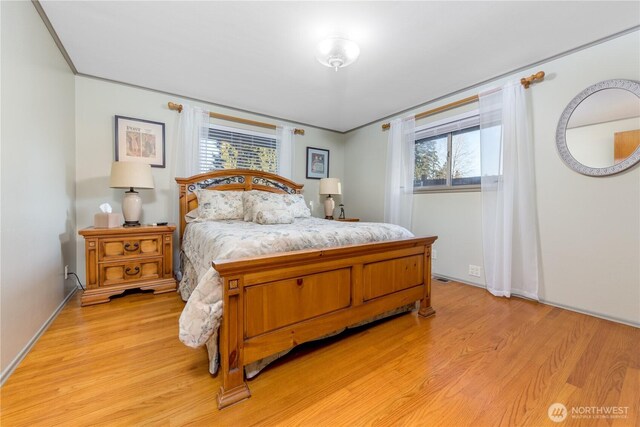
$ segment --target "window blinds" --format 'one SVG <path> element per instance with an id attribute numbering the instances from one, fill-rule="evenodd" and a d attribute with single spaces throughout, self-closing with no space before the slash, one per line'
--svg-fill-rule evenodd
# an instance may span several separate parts
<path id="1" fill-rule="evenodd" d="M 216 169 L 250 169 L 278 173 L 278 153 L 279 147 L 275 137 L 271 135 L 214 125 L 210 125 L 207 139 L 200 142 L 200 171 L 204 172 Z"/>

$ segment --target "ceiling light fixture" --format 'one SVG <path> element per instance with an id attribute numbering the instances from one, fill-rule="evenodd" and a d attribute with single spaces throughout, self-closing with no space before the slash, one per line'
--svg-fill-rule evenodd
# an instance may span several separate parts
<path id="1" fill-rule="evenodd" d="M 337 73 L 339 68 L 345 67 L 356 61 L 360 53 L 360 49 L 356 43 L 345 38 L 339 37 L 331 37 L 322 41 L 317 45 L 316 58 L 320 63 L 328 67 L 334 68 Z"/>

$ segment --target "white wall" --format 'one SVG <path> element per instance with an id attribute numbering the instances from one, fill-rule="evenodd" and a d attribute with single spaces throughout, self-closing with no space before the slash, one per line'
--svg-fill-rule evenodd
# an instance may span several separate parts
<path id="1" fill-rule="evenodd" d="M 165 123 L 166 143 L 166 168 L 152 168 L 156 189 L 139 191 L 143 200 L 143 213 L 142 222 L 149 223 L 170 220 L 170 209 L 178 203 L 173 198 L 172 189 L 175 184 L 172 174 L 173 151 L 180 113 L 167 109 L 168 101 L 198 105 L 216 112 L 272 123 L 277 123 L 274 119 L 184 99 L 162 93 L 86 77 L 76 76 L 76 122 L 77 144 L 76 189 L 76 213 L 78 230 L 93 225 L 93 217 L 101 203 L 108 202 L 114 207 L 114 211 L 120 212 L 123 190 L 109 188 L 110 167 L 115 157 L 114 116 L 119 115 L 150 120 Z M 295 141 L 295 162 L 293 170 L 293 180 L 305 185 L 305 199 L 314 203 L 313 216 L 324 216 L 318 191 L 319 180 L 306 180 L 306 146 L 330 149 L 330 176 L 344 179 L 344 135 L 307 126 L 287 123 L 305 129 L 305 136 L 297 135 Z M 84 282 L 84 241 L 77 235 L 77 262 Z M 211 119 L 213 123 L 234 127 L 243 125 Z"/>
<path id="2" fill-rule="evenodd" d="M 542 266 L 541 298 L 548 302 L 636 324 L 640 323 L 640 166 L 616 176 L 601 178 L 583 176 L 566 167 L 558 155 L 555 144 L 555 130 L 562 111 L 574 96 L 590 85 L 606 79 L 621 78 L 640 80 L 640 32 L 637 31 L 504 78 L 497 81 L 415 109 L 412 114 L 475 94 L 484 89 L 543 70 L 548 74 L 544 81 L 530 87 L 535 153 L 537 194 Z M 414 231 L 418 234 L 435 234 L 440 237 L 436 245 L 439 257 L 434 263 L 434 273 L 473 283 L 484 284 L 467 274 L 469 264 L 482 265 L 481 206 L 479 192 L 414 195 Z M 387 133 L 380 130 L 382 121 L 346 134 L 344 199 L 350 215 L 378 221 L 383 219 L 384 177 Z M 419 125 L 450 115 L 459 114 L 462 108 L 419 121 Z"/>
<path id="3" fill-rule="evenodd" d="M 31 2 L 1 2 L 1 49 L 2 53 L 1 80 L 2 91 L 1 104 L 1 271 L 0 287 L 1 293 L 1 366 L 3 378 L 14 365 L 16 358 L 74 287 L 73 280 L 64 281 L 63 270 L 65 263 L 75 272 L 75 136 L 74 77 Z"/>
<path id="4" fill-rule="evenodd" d="M 609 167 L 614 165 L 614 133 L 640 129 L 640 117 L 624 119 L 567 129 L 566 134 L 567 147 L 574 158 L 584 165 L 595 168 Z"/>

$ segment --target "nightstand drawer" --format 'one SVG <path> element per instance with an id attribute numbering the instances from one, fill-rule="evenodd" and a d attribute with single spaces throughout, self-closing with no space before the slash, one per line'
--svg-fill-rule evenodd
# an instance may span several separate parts
<path id="1" fill-rule="evenodd" d="M 149 259 L 130 261 L 103 263 L 100 264 L 100 286 L 111 286 L 131 282 L 153 280 L 160 279 L 163 274 L 163 258 L 156 258 L 154 259 Z"/>
<path id="2" fill-rule="evenodd" d="M 116 260 L 125 258 L 145 256 L 162 256 L 162 235 L 149 235 L 147 236 L 142 236 L 107 238 L 99 239 L 99 261 L 105 261 Z"/>

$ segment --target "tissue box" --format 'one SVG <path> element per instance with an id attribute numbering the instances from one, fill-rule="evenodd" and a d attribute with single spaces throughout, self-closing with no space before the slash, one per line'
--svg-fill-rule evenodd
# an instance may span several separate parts
<path id="1" fill-rule="evenodd" d="M 118 213 L 96 213 L 94 217 L 94 228 L 111 228 L 118 227 L 122 226 L 123 222 L 122 214 Z"/>

